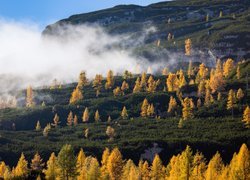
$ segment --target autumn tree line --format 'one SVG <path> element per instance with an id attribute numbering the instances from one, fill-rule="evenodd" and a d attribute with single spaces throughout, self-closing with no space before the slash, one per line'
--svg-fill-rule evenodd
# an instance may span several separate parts
<path id="1" fill-rule="evenodd" d="M 152 163 L 145 160 L 140 160 L 137 166 L 131 159 L 127 160 L 124 160 L 121 153 L 118 148 L 114 148 L 111 152 L 107 147 L 103 152 L 101 161 L 99 162 L 97 158 L 92 156 L 87 156 L 81 148 L 77 156 L 74 155 L 74 151 L 71 145 L 64 145 L 61 149 L 57 156 L 54 152 L 50 155 L 49 160 L 45 163 L 39 153 L 36 153 L 30 163 L 25 158 L 24 154 L 22 153 L 17 165 L 12 169 L 3 162 L 0 162 L 0 177 L 6 180 L 17 179 L 25 179 L 29 178 L 54 180 L 58 179 L 99 180 L 99 179 L 104 180 L 108 179 L 115 180 L 159 180 L 164 179 L 175 180 L 205 180 L 217 180 L 246 180 L 250 179 L 250 152 L 244 143 L 237 154 L 235 152 L 229 164 L 224 164 L 219 151 L 208 162 L 201 152 L 194 153 L 189 146 L 179 154 L 172 156 L 169 162 L 166 166 L 161 162 L 160 156 L 156 154 Z"/>
<path id="2" fill-rule="evenodd" d="M 210 107 L 215 103 L 226 99 L 227 102 L 224 108 L 234 116 L 234 110 L 238 107 L 243 107 L 244 109 L 242 113 L 242 122 L 246 128 L 250 128 L 250 109 L 248 105 L 243 103 L 247 91 L 240 88 L 235 90 L 231 89 L 227 92 L 225 92 L 226 83 L 231 70 L 236 68 L 236 78 L 238 79 L 242 78 L 240 66 L 243 62 L 239 62 L 236 66 L 233 60 L 229 58 L 223 63 L 218 59 L 215 68 L 209 69 L 203 62 L 197 67 L 193 67 L 191 60 L 187 71 L 179 70 L 175 73 L 169 72 L 167 68 L 163 69 L 162 73 L 166 78 L 164 83 L 165 85 L 162 90 L 158 88 L 161 82 L 160 79 L 156 79 L 152 74 L 143 73 L 137 77 L 133 89 L 126 80 L 133 77 L 132 73 L 128 71 L 124 71 L 123 80 L 121 87 L 114 87 L 115 77 L 112 70 L 108 71 L 104 89 L 109 90 L 113 90 L 114 97 L 123 96 L 129 93 L 129 88 L 134 93 L 146 92 L 151 93 L 158 91 L 168 92 L 175 95 L 170 96 L 168 107 L 164 108 L 169 116 L 180 116 L 178 127 L 182 128 L 184 122 L 195 117 L 195 111 L 199 110 L 202 107 Z M 84 94 L 83 87 L 90 84 L 87 78 L 85 72 L 81 72 L 79 78 L 77 86 L 73 91 L 69 103 L 76 106 L 78 102 L 84 99 Z M 146 97 L 142 102 L 141 107 L 140 116 L 144 118 L 153 118 L 158 119 L 162 118 L 158 114 L 154 106 L 154 102 L 149 102 Z M 89 110 L 87 106 L 82 112 L 82 117 L 79 117 L 71 111 L 69 113 L 66 121 L 68 126 L 76 126 L 79 122 L 88 123 L 90 119 Z M 101 92 L 103 83 L 103 75 L 97 74 L 92 82 L 92 86 L 96 91 L 97 99 Z M 53 121 L 44 128 L 43 135 L 47 136 L 52 127 L 57 127 L 60 123 L 60 118 L 58 114 L 55 114 Z M 197 87 L 197 91 L 195 97 L 183 96 L 182 91 L 182 87 L 187 87 L 192 85 Z M 33 92 L 30 86 L 27 89 L 27 94 L 26 103 L 27 107 L 33 107 L 35 104 L 33 100 Z M 95 109 L 94 118 L 95 122 L 104 121 L 111 122 L 112 116 L 102 117 L 98 109 Z M 123 119 L 132 119 L 126 106 L 121 109 L 120 117 Z M 115 135 L 115 130 L 110 126 L 108 125 L 106 135 L 112 140 Z M 84 135 L 87 139 L 89 133 L 89 129 L 85 129 Z M 190 51 L 190 45 L 186 41 L 186 52 Z M 35 129 L 40 131 L 41 127 L 39 120 Z M 44 101 L 41 106 L 45 106 Z"/>

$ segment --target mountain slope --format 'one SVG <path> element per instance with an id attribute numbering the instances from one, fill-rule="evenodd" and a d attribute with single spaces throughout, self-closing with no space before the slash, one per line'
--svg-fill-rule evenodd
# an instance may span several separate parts
<path id="1" fill-rule="evenodd" d="M 226 57 L 230 56 L 236 59 L 249 58 L 250 56 L 249 48 L 250 32 L 250 2 L 246 0 L 230 0 L 218 1 L 196 0 L 187 1 L 181 0 L 157 3 L 145 7 L 133 5 L 122 5 L 107 9 L 89 13 L 74 15 L 66 19 L 61 20 L 54 24 L 47 26 L 43 33 L 45 35 L 58 35 L 58 28 L 63 25 L 68 24 L 74 25 L 85 24 L 97 24 L 105 28 L 108 33 L 115 34 L 130 34 L 134 39 L 142 34 L 145 30 L 152 26 L 156 27 L 156 32 L 148 34 L 143 44 L 136 47 L 134 52 L 139 55 L 147 56 L 153 59 L 155 56 L 155 42 L 161 39 L 161 45 L 157 50 L 157 54 L 167 48 L 169 50 L 176 52 L 183 52 L 185 39 L 191 38 L 195 49 L 195 53 L 200 56 L 203 54 L 208 55 L 208 49 L 215 56 L 222 57 Z M 168 41 L 168 34 L 174 35 L 174 39 Z M 219 17 L 220 12 L 222 12 L 222 16 Z M 208 14 L 208 21 L 205 20 Z"/>

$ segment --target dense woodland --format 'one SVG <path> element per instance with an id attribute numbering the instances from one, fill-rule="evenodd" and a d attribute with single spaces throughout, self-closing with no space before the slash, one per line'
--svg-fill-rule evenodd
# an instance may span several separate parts
<path id="1" fill-rule="evenodd" d="M 188 38 L 185 42 L 185 55 L 191 60 L 179 68 L 171 69 L 167 66 L 153 74 L 150 66 L 147 71 L 141 73 L 140 67 L 135 67 L 135 72 L 126 71 L 122 74 L 114 75 L 113 71 L 109 70 L 105 78 L 101 74 L 97 74 L 93 79 L 87 79 L 87 72 L 81 72 L 77 83 L 69 84 L 62 84 L 55 79 L 50 87 L 42 87 L 34 88 L 30 85 L 25 91 L 21 91 L 1 101 L 0 126 L 0 143 L 1 147 L 0 154 L 2 160 L 0 168 L 0 177 L 7 179 L 43 178 L 50 179 L 63 178 L 70 179 L 173 179 L 249 179 L 250 160 L 249 155 L 250 118 L 248 76 L 250 65 L 250 60 L 242 60 L 237 62 L 230 58 L 223 60 L 218 59 L 215 67 L 207 67 L 205 63 L 193 63 L 192 58 L 192 41 Z M 162 150 L 152 159 L 142 156 L 143 152 L 151 147 L 154 142 Z M 73 152 L 80 151 L 78 156 Z M 31 161 L 30 165 L 25 157 Z M 107 148 L 113 149 L 111 153 Z M 18 162 L 16 160 L 22 154 Z"/>

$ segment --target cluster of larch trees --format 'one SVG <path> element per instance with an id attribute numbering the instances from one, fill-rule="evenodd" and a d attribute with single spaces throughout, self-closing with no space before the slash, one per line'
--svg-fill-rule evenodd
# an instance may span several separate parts
<path id="1" fill-rule="evenodd" d="M 30 176 L 31 172 L 35 173 L 38 179 L 44 178 L 50 180 L 60 179 L 97 180 L 104 180 L 108 179 L 115 180 L 159 180 L 164 179 L 175 180 L 204 180 L 202 179 L 211 180 L 219 179 L 217 180 L 232 180 L 236 179 L 241 180 L 246 180 L 250 179 L 250 152 L 245 144 L 243 144 L 238 153 L 234 153 L 230 163 L 226 165 L 223 162 L 219 152 L 214 155 L 208 163 L 201 151 L 194 154 L 188 145 L 185 150 L 179 154 L 172 156 L 167 166 L 164 166 L 158 154 L 156 154 L 152 163 L 146 161 L 140 160 L 137 166 L 131 159 L 127 160 L 124 160 L 121 153 L 118 148 L 114 148 L 111 152 L 107 147 L 103 152 L 101 163 L 99 163 L 98 159 L 92 156 L 87 156 L 81 148 L 77 156 L 74 155 L 74 151 L 71 145 L 64 145 L 56 157 L 54 151 L 51 155 L 45 166 L 43 160 L 37 152 L 31 161 L 30 166 L 23 153 L 22 153 L 17 165 L 11 169 L 4 162 L 0 162 L 0 178 L 3 178 L 7 180 L 16 179 L 26 179 Z"/>

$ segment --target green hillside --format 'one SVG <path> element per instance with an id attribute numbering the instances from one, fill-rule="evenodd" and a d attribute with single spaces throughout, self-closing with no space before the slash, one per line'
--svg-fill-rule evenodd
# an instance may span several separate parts
<path id="1" fill-rule="evenodd" d="M 138 75 L 126 80 L 130 87 L 123 96 L 114 97 L 113 90 L 105 90 L 104 85 L 107 80 L 102 80 L 102 87 L 100 96 L 96 98 L 96 93 L 92 86 L 92 83 L 83 87 L 82 91 L 84 98 L 74 105 L 69 105 L 69 101 L 71 94 L 77 85 L 77 83 L 62 85 L 62 88 L 50 89 L 49 87 L 43 88 L 38 88 L 34 90 L 34 99 L 37 105 L 32 108 L 25 108 L 25 100 L 18 101 L 19 108 L 9 108 L 0 110 L 0 158 L 9 164 L 14 165 L 21 152 L 24 152 L 29 160 L 37 150 L 43 157 L 47 159 L 52 151 L 58 152 L 65 143 L 71 144 L 77 151 L 82 147 L 87 154 L 100 157 L 102 152 L 105 147 L 118 147 L 123 153 L 125 158 L 131 158 L 137 162 L 146 149 L 153 147 L 153 143 L 157 143 L 159 147 L 163 149 L 160 154 L 164 155 L 162 158 L 166 163 L 172 155 L 181 152 L 187 145 L 191 146 L 193 150 L 198 150 L 203 152 L 208 159 L 219 149 L 225 161 L 229 161 L 232 157 L 233 152 L 237 151 L 243 142 L 250 146 L 250 129 L 245 128 L 242 122 L 242 115 L 246 105 L 250 103 L 250 92 L 246 88 L 246 84 L 250 79 L 245 79 L 250 68 L 250 62 L 248 61 L 240 65 L 242 79 L 236 80 L 236 67 L 231 71 L 226 81 L 225 89 L 222 92 L 222 99 L 219 101 L 216 100 L 217 93 L 213 94 L 215 101 L 208 107 L 195 108 L 194 117 L 185 121 L 182 128 L 178 127 L 179 122 L 182 115 L 182 106 L 180 101 L 175 92 L 162 91 L 166 84 L 166 76 L 157 75 L 153 77 L 155 80 L 160 79 L 160 83 L 155 93 L 144 92 L 132 93 Z M 226 110 L 228 94 L 229 89 L 234 89 L 235 93 L 241 87 L 245 95 L 244 99 L 236 104 L 234 111 L 234 117 L 232 118 L 230 110 Z M 142 103 L 145 98 L 154 105 L 155 111 L 155 116 L 144 118 L 140 117 L 141 107 Z M 184 86 L 180 89 L 184 97 L 190 96 L 196 104 L 197 98 L 197 84 Z M 58 114 L 61 122 L 58 127 L 52 129 L 46 138 L 43 133 L 43 128 L 49 123 L 53 123 L 54 114 Z M 167 112 L 170 96 L 176 97 L 178 105 L 175 115 Z M 69 127 L 67 124 L 67 118 L 70 111 L 78 117 L 78 125 Z M 113 141 L 109 141 L 109 137 L 106 134 L 107 125 L 115 129 L 115 136 Z M 90 119 L 88 123 L 82 123 L 83 110 L 88 106 Z M 115 83 L 113 87 L 121 86 L 123 80 L 123 76 L 115 76 Z M 121 119 L 121 111 L 124 106 L 127 108 L 129 117 L 125 119 Z M 99 110 L 101 120 L 95 123 L 94 116 L 95 110 Z M 42 129 L 38 131 L 34 130 L 39 119 Z M 22 97 L 26 93 L 22 91 L 18 93 L 17 98 Z M 86 139 L 84 131 L 89 128 L 89 134 Z M 111 116 L 112 121 L 108 123 L 108 116 Z M 46 105 L 43 108 L 41 105 L 44 100 Z M 188 82 L 191 79 L 186 76 Z"/>
<path id="2" fill-rule="evenodd" d="M 152 26 L 156 27 L 156 31 L 146 35 L 145 41 L 134 48 L 134 54 L 146 57 L 150 60 L 159 59 L 159 54 L 163 53 L 162 56 L 166 56 L 164 50 L 169 50 L 173 52 L 183 52 L 185 38 L 191 38 L 197 56 L 202 56 L 209 57 L 208 50 L 218 57 L 232 57 L 237 60 L 250 57 L 249 50 L 249 35 L 250 23 L 249 10 L 250 2 L 246 0 L 227 0 L 221 1 L 193 0 L 189 1 L 183 0 L 164 2 L 154 4 L 144 7 L 133 5 L 123 5 L 112 8 L 84 14 L 73 15 L 66 19 L 61 20 L 54 24 L 47 26 L 43 33 L 45 35 L 59 35 L 60 26 L 68 24 L 73 25 L 90 24 L 97 24 L 103 27 L 108 33 L 115 34 L 129 34 L 133 40 L 145 34 L 145 30 Z M 160 48 L 156 49 L 155 44 L 157 40 L 161 40 Z M 168 41 L 168 36 L 169 32 L 174 38 Z M 222 14 L 220 18 L 220 11 Z"/>

